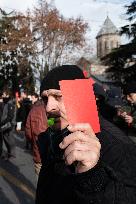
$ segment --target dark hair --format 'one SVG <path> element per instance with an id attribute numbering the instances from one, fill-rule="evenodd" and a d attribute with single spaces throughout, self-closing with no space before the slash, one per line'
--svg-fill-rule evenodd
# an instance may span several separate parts
<path id="1" fill-rule="evenodd" d="M 7 89 L 4 89 L 2 92 L 2 96 L 4 92 L 7 96 L 8 94 L 10 98 L 11 98 L 15 97 L 13 96 L 13 92 Z"/>

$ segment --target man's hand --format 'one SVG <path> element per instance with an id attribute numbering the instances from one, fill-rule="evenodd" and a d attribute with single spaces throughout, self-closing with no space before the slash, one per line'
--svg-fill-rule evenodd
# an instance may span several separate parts
<path id="1" fill-rule="evenodd" d="M 76 171 L 77 173 L 81 173 L 87 171 L 95 166 L 98 162 L 100 155 L 101 144 L 100 143 L 94 132 L 90 126 L 89 124 L 76 124 L 74 125 L 70 125 L 68 128 L 71 133 L 66 137 L 63 140 L 59 145 L 61 149 L 65 149 L 64 155 L 65 161 L 67 165 L 70 165 L 76 161 L 77 162 Z"/>
<path id="2" fill-rule="evenodd" d="M 125 122 L 131 124 L 133 121 L 133 117 L 128 115 L 126 115 L 124 119 L 125 119 Z"/>
<path id="3" fill-rule="evenodd" d="M 120 109 L 117 113 L 118 116 L 122 117 L 125 121 L 126 123 L 131 124 L 133 121 L 133 117 L 127 114 L 127 112 L 121 112 Z"/>
<path id="4" fill-rule="evenodd" d="M 120 117 L 125 118 L 125 117 L 127 114 L 127 112 L 121 112 L 120 115 Z"/>

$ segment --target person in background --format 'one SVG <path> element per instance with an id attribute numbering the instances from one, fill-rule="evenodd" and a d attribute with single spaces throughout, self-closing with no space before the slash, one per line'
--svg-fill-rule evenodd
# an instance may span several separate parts
<path id="1" fill-rule="evenodd" d="M 22 123 L 22 130 L 26 129 L 25 128 L 25 124 L 26 124 L 27 117 L 31 108 L 32 103 L 30 99 L 29 100 L 28 95 L 26 91 L 22 91 L 24 92 L 21 92 L 20 97 L 20 104 L 19 115 L 19 119 Z"/>
<path id="2" fill-rule="evenodd" d="M 101 114 L 102 115 L 105 117 L 107 117 L 108 114 L 108 116 L 111 114 L 107 113 L 107 109 L 106 111 L 107 107 L 106 103 L 107 97 L 106 92 L 102 86 L 102 85 L 97 84 L 99 83 L 94 83 L 93 88 L 95 94 L 96 102 L 98 110 Z"/>
<path id="3" fill-rule="evenodd" d="M 117 109 L 123 105 L 122 94 L 122 92 L 121 87 L 119 87 L 111 86 L 109 90 L 106 91 L 107 97 L 106 104 L 107 110 L 105 110 L 105 115 L 106 113 L 108 117 L 106 118 L 110 118 L 108 120 L 112 122 L 114 121 L 114 116 L 116 115 L 117 111 Z"/>
<path id="4" fill-rule="evenodd" d="M 7 91 L 4 91 L 2 96 L 3 100 L 3 108 L 1 118 L 0 125 L 0 129 L 3 141 L 4 142 L 7 149 L 7 153 L 5 155 L 3 150 L 3 159 L 10 160 L 11 160 L 16 157 L 15 148 L 15 140 L 14 135 L 16 123 L 16 103 L 12 96 L 10 92 L 6 90 Z"/>
<path id="5" fill-rule="evenodd" d="M 31 96 L 32 104 L 35 104 L 39 99 L 39 95 L 37 93 L 33 93 Z"/>
<path id="6" fill-rule="evenodd" d="M 75 65 L 62 65 L 64 66 L 57 67 L 48 72 L 41 84 L 40 92 L 46 106 L 47 118 L 54 118 L 54 124 L 38 137 L 38 144 L 42 161 L 42 165 L 38 181 L 36 196 L 36 204 L 56 204 L 54 203 L 65 204 L 110 204 L 114 203 L 119 204 L 135 204 L 136 200 L 135 186 L 136 182 L 136 168 L 135 164 L 136 158 L 136 149 L 132 141 L 127 139 L 124 142 L 116 130 L 114 133 L 112 130 L 114 126 L 109 129 L 105 127 L 101 126 L 101 130 L 100 133 L 95 134 L 90 124 L 84 123 L 77 123 L 69 125 L 69 124 L 61 90 L 60 91 L 59 81 L 64 80 L 85 79 L 83 72 Z"/>
<path id="7" fill-rule="evenodd" d="M 32 145 L 33 153 L 34 166 L 37 177 L 37 179 L 41 168 L 41 160 L 38 147 L 36 141 L 37 143 L 38 137 L 39 135 L 46 130 L 48 125 L 47 124 L 46 109 L 45 105 L 42 100 L 37 100 L 39 101 L 35 102 L 31 110 L 28 115 L 25 128 L 25 135 L 27 139 L 31 141 Z"/>
<path id="8" fill-rule="evenodd" d="M 22 121 L 20 121 L 20 117 L 19 112 L 20 114 L 20 110 L 21 104 L 20 106 L 21 100 L 21 99 L 19 95 L 17 96 L 16 97 L 16 105 L 17 109 L 16 118 L 17 125 L 16 123 L 16 131 L 21 131 L 21 125 L 22 127 L 21 123 L 22 125 Z"/>
<path id="9" fill-rule="evenodd" d="M 20 97 L 20 108 L 18 109 L 17 116 L 17 123 L 18 121 L 20 125 L 21 122 L 21 131 L 25 132 L 23 131 L 25 131 L 26 122 L 29 112 L 30 111 L 32 106 L 32 102 L 28 97 L 27 90 L 26 92 L 25 90 L 21 92 Z M 30 141 L 26 139 L 26 138 L 25 136 L 26 141 L 25 148 L 29 150 L 31 150 L 32 146 L 31 148 L 31 145 Z"/>
<path id="10" fill-rule="evenodd" d="M 130 137 L 136 144 L 136 82 L 134 81 L 132 81 L 124 86 L 124 91 L 123 91 L 125 96 L 126 96 L 127 103 L 122 106 L 117 110 L 117 114 L 114 118 L 114 122 L 125 132 L 128 137 Z"/>

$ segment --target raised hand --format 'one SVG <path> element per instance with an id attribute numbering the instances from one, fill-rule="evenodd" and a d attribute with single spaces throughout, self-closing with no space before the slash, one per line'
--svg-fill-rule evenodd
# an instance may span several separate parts
<path id="1" fill-rule="evenodd" d="M 76 171 L 77 173 L 81 173 L 87 171 L 95 166 L 98 162 L 100 155 L 101 144 L 100 143 L 93 130 L 89 124 L 76 124 L 68 126 L 68 128 L 71 133 L 66 137 L 63 140 L 60 144 L 60 148 L 65 150 L 64 153 L 64 158 L 67 165 L 70 165 L 76 161 L 77 163 L 76 167 Z"/>

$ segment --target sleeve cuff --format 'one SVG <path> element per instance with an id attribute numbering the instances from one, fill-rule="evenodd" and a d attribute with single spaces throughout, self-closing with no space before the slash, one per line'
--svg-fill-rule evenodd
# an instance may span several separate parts
<path id="1" fill-rule="evenodd" d="M 105 185 L 107 181 L 108 177 L 108 176 L 106 172 L 104 167 L 99 163 L 95 166 L 95 167 L 86 172 L 77 174 L 74 175 L 74 185 L 76 189 L 77 192 L 77 190 L 80 191 L 82 194 L 82 192 L 88 194 L 94 192 L 98 192 L 102 190 L 102 189 Z"/>

